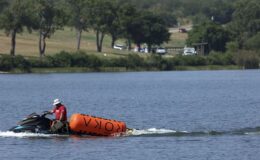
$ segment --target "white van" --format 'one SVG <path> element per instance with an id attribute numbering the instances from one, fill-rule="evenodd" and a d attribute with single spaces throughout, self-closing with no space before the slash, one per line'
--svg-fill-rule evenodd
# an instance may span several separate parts
<path id="1" fill-rule="evenodd" d="M 186 47 L 184 49 L 183 55 L 196 55 L 197 53 L 195 49 L 196 48 Z"/>

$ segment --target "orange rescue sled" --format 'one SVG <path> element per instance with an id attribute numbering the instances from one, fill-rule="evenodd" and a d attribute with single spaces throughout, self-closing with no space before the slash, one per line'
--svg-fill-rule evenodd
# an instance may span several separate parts
<path id="1" fill-rule="evenodd" d="M 79 134 L 86 134 L 98 136 L 107 136 L 112 135 L 118 133 L 126 132 L 126 124 L 123 122 L 96 117 L 88 115 L 80 114 L 73 114 L 70 119 L 69 126 L 71 131 L 72 131 Z"/>

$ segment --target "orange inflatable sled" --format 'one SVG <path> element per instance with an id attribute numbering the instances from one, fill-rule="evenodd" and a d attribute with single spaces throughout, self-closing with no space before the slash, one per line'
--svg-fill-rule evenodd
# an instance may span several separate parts
<path id="1" fill-rule="evenodd" d="M 113 134 L 118 133 L 126 132 L 126 124 L 123 122 L 96 117 L 88 115 L 80 114 L 73 114 L 70 119 L 69 126 L 71 131 L 72 131 L 79 134 L 86 134 L 98 136 L 108 136 Z"/>

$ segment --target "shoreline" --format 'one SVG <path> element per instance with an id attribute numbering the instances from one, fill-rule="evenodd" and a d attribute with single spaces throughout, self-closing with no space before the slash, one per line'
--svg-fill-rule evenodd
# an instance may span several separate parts
<path id="1" fill-rule="evenodd" d="M 244 70 L 244 68 L 239 66 L 233 65 L 221 66 L 223 65 L 209 65 L 205 66 L 176 66 L 174 69 L 170 70 L 161 70 L 157 68 L 149 68 L 139 67 L 135 68 L 117 67 L 102 67 L 96 68 L 76 67 L 68 67 L 48 68 L 31 68 L 30 71 L 27 71 L 19 69 L 15 69 L 8 72 L 4 71 L 0 71 L 0 74 L 40 74 L 59 73 L 92 73 L 105 72 L 103 73 L 110 72 L 140 72 L 159 71 L 157 72 L 164 71 L 205 71 L 224 70 Z"/>

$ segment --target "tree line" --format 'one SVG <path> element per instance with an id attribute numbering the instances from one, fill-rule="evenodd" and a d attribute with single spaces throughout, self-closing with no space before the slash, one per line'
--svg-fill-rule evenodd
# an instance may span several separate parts
<path id="1" fill-rule="evenodd" d="M 227 50 L 237 51 L 242 50 L 249 50 L 258 51 L 260 48 L 260 1 L 258 0 L 195 0 L 163 0 L 159 1 L 153 0 L 129 0 L 133 3 L 138 5 L 140 9 L 146 9 L 156 13 L 161 14 L 165 13 L 174 15 L 179 23 L 185 18 L 191 20 L 193 25 L 193 29 L 188 33 L 187 45 L 193 46 L 191 45 L 194 43 L 208 42 L 208 52 L 213 51 L 224 52 Z"/>
<path id="2" fill-rule="evenodd" d="M 249 50 L 249 54 L 248 58 L 253 57 L 259 52 L 260 36 L 260 0 L 198 0 L 163 0 L 159 1 L 155 0 L 131 0 L 127 1 L 121 0 L 29 0 L 0 0 L 0 28 L 4 29 L 7 35 L 10 35 L 12 40 L 11 55 L 15 55 L 15 44 L 16 34 L 24 32 L 24 30 L 39 32 L 39 50 L 40 56 L 44 56 L 46 45 L 46 38 L 50 38 L 57 30 L 61 29 L 65 26 L 69 26 L 75 28 L 77 35 L 76 49 L 80 50 L 80 45 L 82 32 L 91 30 L 95 31 L 96 37 L 97 51 L 101 52 L 105 34 L 112 38 L 111 47 L 113 47 L 116 40 L 122 38 L 126 39 L 128 43 L 128 48 L 131 48 L 131 44 L 134 43 L 139 46 L 143 43 L 147 43 L 149 51 L 153 45 L 159 45 L 169 40 L 170 35 L 168 31 L 168 27 L 177 26 L 187 19 L 192 21 L 193 29 L 188 32 L 188 38 L 186 43 L 191 46 L 195 43 L 207 42 L 207 51 L 240 53 L 239 57 L 246 57 L 245 51 Z"/>
<path id="3" fill-rule="evenodd" d="M 10 54 L 15 56 L 16 38 L 16 34 L 24 32 L 25 29 L 29 32 L 36 31 L 39 33 L 39 53 L 41 57 L 45 55 L 46 39 L 51 37 L 55 32 L 57 30 L 61 29 L 65 26 L 69 26 L 75 28 L 77 35 L 77 50 L 80 49 L 81 38 L 82 32 L 90 30 L 94 31 L 96 35 L 96 44 L 98 52 L 102 52 L 102 47 L 105 34 L 106 35 L 110 35 L 112 39 L 111 47 L 113 47 L 116 40 L 120 38 L 124 38 L 128 40 L 129 49 L 132 42 L 139 46 L 143 43 L 147 43 L 150 52 L 152 45 L 159 45 L 170 40 L 170 34 L 168 30 L 168 25 L 162 16 L 162 15 L 148 11 L 138 10 L 135 5 L 126 1 L 118 0 L 0 0 L 1 7 L 0 20 L 0 29 L 4 29 L 5 33 L 11 37 L 11 47 Z M 173 19 L 176 17 L 170 17 Z"/>

